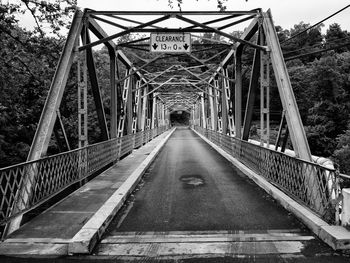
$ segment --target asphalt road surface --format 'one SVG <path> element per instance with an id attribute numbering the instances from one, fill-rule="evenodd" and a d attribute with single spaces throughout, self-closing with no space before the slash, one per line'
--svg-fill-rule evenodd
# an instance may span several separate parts
<path id="1" fill-rule="evenodd" d="M 300 222 L 253 182 L 245 176 L 190 129 L 183 127 L 176 130 L 146 173 L 142 181 L 127 201 L 122 210 L 108 228 L 105 235 L 95 251 L 96 257 L 103 256 L 116 259 L 137 260 L 141 262 L 330 262 L 350 262 L 348 255 L 334 251 L 315 236 Z M 215 258 L 218 252 L 223 251 L 223 256 Z"/>
<path id="2" fill-rule="evenodd" d="M 271 197 L 235 168 L 197 135 L 188 128 L 178 128 L 169 140 L 147 173 L 140 188 L 129 201 L 129 206 L 124 212 L 124 216 L 117 218 L 108 230 L 113 232 L 132 231 L 142 232 L 149 231 L 189 231 L 212 230 L 238 230 L 303 229 L 302 225 L 291 215 L 277 204 Z"/>

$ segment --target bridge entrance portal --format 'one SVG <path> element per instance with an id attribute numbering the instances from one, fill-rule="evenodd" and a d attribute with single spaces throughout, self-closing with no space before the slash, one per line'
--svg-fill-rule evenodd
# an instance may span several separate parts
<path id="1" fill-rule="evenodd" d="M 110 148 L 105 146 L 98 148 L 111 150 L 106 155 L 117 152 L 125 154 L 130 148 L 115 150 L 126 140 L 130 140 L 128 147 L 140 147 L 145 141 L 166 129 L 172 124 L 184 124 L 205 129 L 242 140 L 248 141 L 255 109 L 260 109 L 260 122 L 259 126 L 261 146 L 269 148 L 270 144 L 269 107 L 271 70 L 275 74 L 281 106 L 281 123 L 276 142 L 276 150 L 283 151 L 286 140 L 290 138 L 296 156 L 307 161 L 311 161 L 310 151 L 270 12 L 257 9 L 246 11 L 203 12 L 195 11 L 184 12 L 136 11 L 98 11 L 86 9 L 76 11 L 66 42 L 58 64 L 28 157 L 28 161 L 36 161 L 45 156 L 53 133 L 63 149 L 87 149 L 91 143 L 88 132 L 92 123 L 98 127 L 100 142 L 111 143 Z M 51 184 L 58 185 L 53 181 L 42 183 L 48 190 L 44 195 L 40 192 L 37 197 L 33 189 L 37 189 L 36 183 L 52 177 L 44 175 L 37 179 L 38 167 L 35 163 L 25 174 L 24 183 L 16 196 L 19 200 L 12 201 L 16 206 L 8 205 L 5 218 L 12 217 L 6 232 L 10 233 L 21 225 L 23 212 L 61 189 L 45 186 Z M 66 96 L 77 92 L 77 136 L 66 136 L 65 121 L 69 117 L 60 115 L 60 107 Z M 88 172 L 97 170 L 102 167 L 87 167 L 92 163 L 98 163 L 105 166 L 114 162 L 113 157 L 103 162 L 88 160 L 83 150 L 77 157 L 80 167 L 72 170 L 77 170 L 80 177 L 85 177 Z M 102 71 L 95 65 L 103 58 L 107 58 L 104 64 L 109 66 Z M 243 23 L 246 30 L 241 34 L 232 34 L 237 30 L 236 26 Z M 318 185 L 311 180 L 306 182 L 310 190 Z M 63 188 L 76 179 L 72 177 L 61 186 Z M 78 138 L 78 142 L 71 143 L 67 138 Z M 108 75 L 107 81 L 100 79 L 101 75 Z M 260 105 L 255 105 L 256 98 L 260 98 Z M 68 79 L 73 72 L 77 78 Z M 97 50 L 103 51 L 97 59 Z M 67 92 L 72 87 L 77 90 Z M 97 158 L 100 154 L 95 154 L 92 158 Z M 315 190 L 315 198 L 319 198 Z"/>
<path id="2" fill-rule="evenodd" d="M 183 110 L 176 110 L 170 113 L 170 122 L 172 126 L 189 126 L 190 124 L 190 113 L 187 112 Z"/>

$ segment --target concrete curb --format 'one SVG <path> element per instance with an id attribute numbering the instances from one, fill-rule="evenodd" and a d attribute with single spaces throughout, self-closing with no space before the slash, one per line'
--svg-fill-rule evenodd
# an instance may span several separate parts
<path id="1" fill-rule="evenodd" d="M 271 184 L 264 178 L 253 171 L 223 150 L 215 144 L 199 133 L 197 131 L 193 130 L 198 135 L 218 152 L 258 185 L 268 193 L 275 199 L 287 210 L 291 212 L 309 228 L 316 235 L 327 244 L 336 250 L 341 250 L 350 249 L 350 232 L 342 226 L 331 226 L 308 209 L 304 207 L 288 196 L 276 187 Z"/>
<path id="2" fill-rule="evenodd" d="M 128 196 L 133 190 L 140 180 L 142 176 L 175 130 L 174 128 L 152 151 L 147 157 L 128 178 L 100 208 L 72 239 L 68 246 L 68 254 L 89 254 L 92 250 L 98 240 L 99 240 L 113 218 L 122 206 Z"/>

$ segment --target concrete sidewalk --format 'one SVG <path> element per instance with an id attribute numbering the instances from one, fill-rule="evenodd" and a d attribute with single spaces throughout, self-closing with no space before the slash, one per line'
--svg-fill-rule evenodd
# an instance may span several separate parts
<path id="1" fill-rule="evenodd" d="M 46 211 L 24 225 L 19 229 L 10 235 L 5 241 L 0 244 L 0 255 L 63 255 L 81 253 L 90 253 L 95 244 L 104 232 L 105 229 L 114 216 L 121 207 L 127 197 L 137 184 L 146 170 L 169 138 L 174 130 L 170 130 L 160 135 L 147 144 L 134 151 L 128 156 L 86 184 Z"/>

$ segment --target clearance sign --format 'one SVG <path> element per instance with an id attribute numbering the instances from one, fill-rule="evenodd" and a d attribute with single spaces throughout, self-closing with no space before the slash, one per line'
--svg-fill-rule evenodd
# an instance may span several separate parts
<path id="1" fill-rule="evenodd" d="M 150 42 L 150 48 L 151 52 L 177 53 L 190 53 L 191 51 L 191 40 L 190 33 L 151 33 Z"/>

